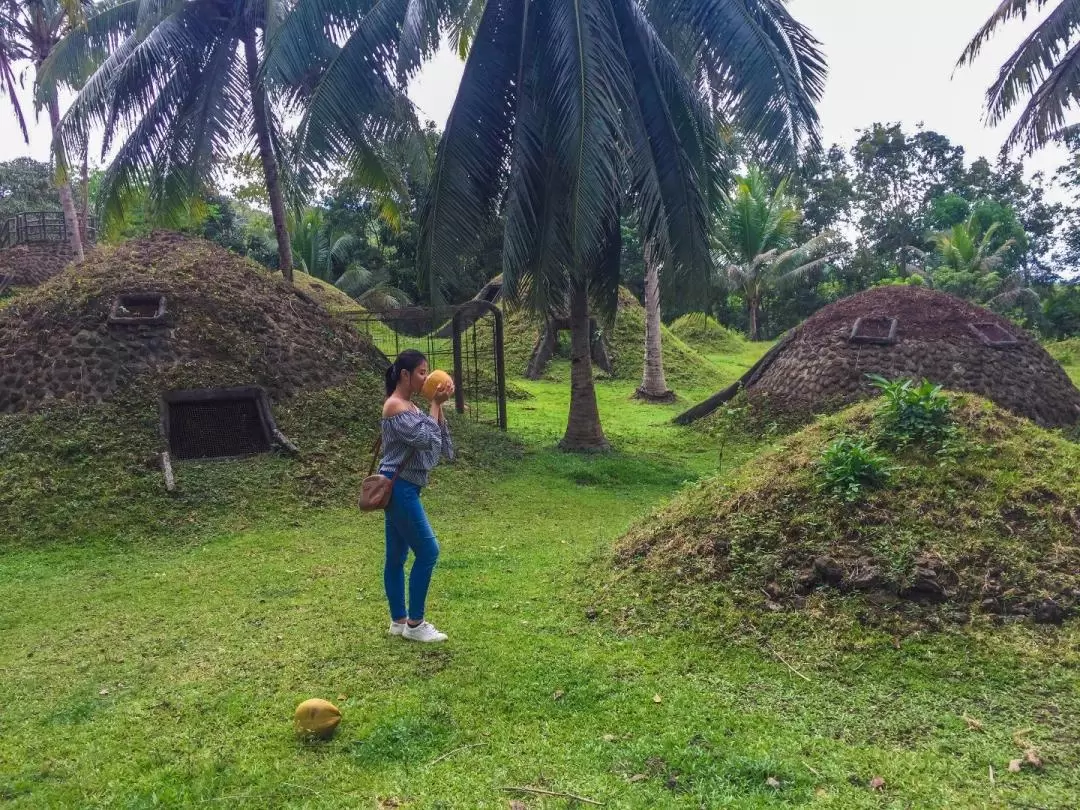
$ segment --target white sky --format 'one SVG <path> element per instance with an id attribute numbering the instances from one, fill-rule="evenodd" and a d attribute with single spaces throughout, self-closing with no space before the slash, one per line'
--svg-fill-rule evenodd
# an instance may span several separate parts
<path id="1" fill-rule="evenodd" d="M 1008 127 L 985 128 L 982 118 L 982 99 L 1000 64 L 1036 21 L 1030 20 L 1005 28 L 987 48 L 974 67 L 965 68 L 953 76 L 953 67 L 966 42 L 998 4 L 1000 0 L 906 0 L 897 3 L 878 0 L 790 0 L 790 10 L 820 38 L 829 64 L 829 82 L 820 108 L 824 142 L 850 144 L 856 131 L 873 123 L 899 121 L 911 130 L 920 122 L 966 147 L 969 160 L 981 154 L 993 159 L 1007 135 Z M 411 95 L 423 114 L 442 126 L 447 119 L 462 72 L 462 65 L 453 53 L 443 52 L 425 68 L 414 84 Z M 39 159 L 47 158 L 50 145 L 46 118 L 33 128 L 29 148 L 22 141 L 5 100 L 0 100 L 0 161 L 27 154 Z M 1044 169 L 1049 175 L 1063 160 L 1063 151 L 1048 148 L 1029 161 L 1030 169 Z"/>

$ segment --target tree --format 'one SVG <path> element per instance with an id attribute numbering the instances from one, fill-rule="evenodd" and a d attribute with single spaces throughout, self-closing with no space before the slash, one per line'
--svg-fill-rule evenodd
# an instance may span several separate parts
<path id="1" fill-rule="evenodd" d="M 571 326 L 571 402 L 563 448 L 588 451 L 606 448 L 592 379 L 590 316 L 614 314 L 619 277 L 622 210 L 633 212 L 642 241 L 662 265 L 668 290 L 701 288 L 710 271 L 707 229 L 715 156 L 714 123 L 699 88 L 710 88 L 728 120 L 747 131 L 771 155 L 790 153 L 801 136 L 816 129 L 814 102 L 821 94 L 824 66 L 815 41 L 778 0 L 730 3 L 678 0 L 662 3 L 639 0 L 488 0 L 475 30 L 462 84 L 440 147 L 421 230 L 420 265 L 430 278 L 449 276 L 501 205 L 505 221 L 503 264 L 506 294 L 542 317 L 566 314 Z M 688 76 L 664 42 L 682 36 L 680 54 L 694 53 L 698 70 Z"/>
<path id="2" fill-rule="evenodd" d="M 90 3 L 77 0 L 0 0 L 0 86 L 8 97 L 24 139 L 29 142 L 25 118 L 16 94 L 14 64 L 21 61 L 31 61 L 40 80 L 44 64 L 50 57 L 61 40 L 81 18 L 82 9 Z M 72 253 L 77 263 L 84 260 L 81 231 L 68 176 L 69 168 L 66 149 L 60 135 L 60 114 L 57 86 L 51 85 L 38 94 L 38 102 L 47 109 L 53 137 L 53 154 L 55 162 L 55 184 L 60 200 Z M 73 82 L 86 67 L 84 62 L 72 75 Z"/>
<path id="3" fill-rule="evenodd" d="M 759 316 L 763 298 L 767 292 L 806 275 L 833 258 L 828 252 L 832 238 L 831 234 L 822 234 L 800 245 L 795 240 L 800 216 L 788 198 L 786 180 L 771 193 L 766 175 L 759 167 L 752 166 L 745 177 L 738 177 L 733 191 L 723 195 L 713 235 L 717 264 L 725 268 L 724 275 L 744 297 L 749 316 L 749 335 L 752 340 L 760 340 Z"/>
<path id="4" fill-rule="evenodd" d="M 1006 150 L 1022 145 L 1025 151 L 1030 153 L 1058 138 L 1065 128 L 1067 111 L 1080 95 L 1080 47 L 1073 41 L 1080 22 L 1080 5 L 1072 0 L 1061 0 L 1046 18 L 1019 46 L 1000 69 L 998 77 L 986 92 L 987 123 L 991 125 L 1001 124 L 1026 96 L 1028 101 L 1005 143 Z M 1021 18 L 1050 4 L 1051 0 L 1004 0 L 970 42 L 958 61 L 957 68 L 973 63 L 989 40 L 1000 27 L 1012 19 Z"/>
<path id="5" fill-rule="evenodd" d="M 968 220 L 934 236 L 939 265 L 929 274 L 934 286 L 945 291 L 997 307 L 1010 307 L 1018 303 L 1026 303 L 1037 307 L 1039 300 L 1036 293 L 1023 285 L 1017 275 L 1008 271 L 1008 259 L 1016 244 L 1015 238 L 1002 240 L 997 237 L 1002 225 L 1001 221 L 992 222 L 984 231 L 981 227 L 977 217 L 974 213 Z"/>
<path id="6" fill-rule="evenodd" d="M 927 229 L 926 218 L 931 200 L 961 187 L 965 174 L 963 147 L 952 146 L 947 138 L 935 132 L 921 130 L 912 135 L 905 133 L 899 124 L 889 125 L 876 124 L 863 131 L 852 150 L 856 175 L 854 183 L 859 211 L 860 245 L 871 249 L 885 266 L 903 264 L 903 255 L 909 246 L 923 244 Z"/>
<path id="7" fill-rule="evenodd" d="M 29 158 L 17 158 L 11 161 L 0 162 L 0 219 L 28 211 L 56 210 L 60 205 L 54 184 L 54 175 L 49 165 Z"/>
<path id="8" fill-rule="evenodd" d="M 46 65 L 46 86 L 69 77 L 104 47 L 110 54 L 86 83 L 64 120 L 67 142 L 84 145 L 92 124 L 104 126 L 103 157 L 112 147 L 124 122 L 132 125 L 105 175 L 102 192 L 107 223 L 122 222 L 126 208 L 148 187 L 154 215 L 168 220 L 215 184 L 231 150 L 253 135 L 265 180 L 279 253 L 278 264 L 283 275 L 291 280 L 292 256 L 287 226 L 281 166 L 282 140 L 262 71 L 263 51 L 267 37 L 285 14 L 285 2 L 246 0 L 223 4 L 215 0 L 170 3 L 128 0 L 94 9 L 83 26 L 72 31 L 55 50 Z"/>

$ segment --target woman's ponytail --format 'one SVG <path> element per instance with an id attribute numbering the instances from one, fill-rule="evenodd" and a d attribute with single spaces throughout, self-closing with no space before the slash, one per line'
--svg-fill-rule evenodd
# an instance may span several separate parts
<path id="1" fill-rule="evenodd" d="M 424 354 L 414 349 L 409 349 L 402 352 L 394 362 L 388 368 L 385 374 L 386 392 L 387 396 L 391 396 L 399 384 L 402 371 L 412 372 L 428 359 Z"/>
<path id="2" fill-rule="evenodd" d="M 385 374 L 386 395 L 389 396 L 393 393 L 396 388 L 400 375 L 396 362 L 388 367 Z"/>

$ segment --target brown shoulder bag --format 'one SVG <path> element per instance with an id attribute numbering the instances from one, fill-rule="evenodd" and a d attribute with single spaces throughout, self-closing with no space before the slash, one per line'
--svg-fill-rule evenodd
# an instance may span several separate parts
<path id="1" fill-rule="evenodd" d="M 394 485 L 401 471 L 413 457 L 415 450 L 411 450 L 396 470 L 392 479 L 376 473 L 375 467 L 378 463 L 382 442 L 381 434 L 377 439 L 373 451 L 373 457 L 368 475 L 363 481 L 358 505 L 360 510 L 366 512 L 386 509 L 390 502 Z"/>

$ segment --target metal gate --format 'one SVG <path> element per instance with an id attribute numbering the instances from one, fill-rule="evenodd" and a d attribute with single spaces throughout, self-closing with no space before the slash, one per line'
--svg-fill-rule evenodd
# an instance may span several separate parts
<path id="1" fill-rule="evenodd" d="M 475 422 L 493 424 L 506 431 L 507 425 L 503 313 L 497 306 L 485 301 L 471 301 L 456 307 L 416 307 L 375 312 L 351 313 L 344 315 L 386 356 L 388 365 L 402 350 L 417 349 L 424 353 L 431 369 L 441 368 L 452 374 L 456 385 L 455 410 Z"/>

